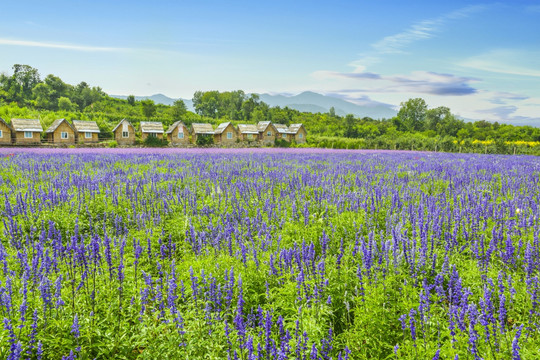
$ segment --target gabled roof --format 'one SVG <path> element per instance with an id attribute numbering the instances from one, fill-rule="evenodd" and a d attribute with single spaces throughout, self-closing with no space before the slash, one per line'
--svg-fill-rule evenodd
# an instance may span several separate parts
<path id="1" fill-rule="evenodd" d="M 12 130 L 12 129 L 11 125 L 7 123 L 4 119 L 0 117 L 0 123 L 2 123 L 11 130 Z"/>
<path id="2" fill-rule="evenodd" d="M 203 123 L 193 123 L 192 125 L 192 129 L 194 134 L 214 134 L 214 132 L 213 128 L 211 124 Z"/>
<path id="3" fill-rule="evenodd" d="M 158 133 L 162 134 L 164 133 L 163 124 L 160 122 L 140 122 L 140 128 L 142 133 Z"/>
<path id="4" fill-rule="evenodd" d="M 269 121 L 261 121 L 257 124 L 257 128 L 259 132 L 262 132 L 266 130 L 266 128 L 272 123 Z"/>
<path id="5" fill-rule="evenodd" d="M 73 120 L 73 126 L 77 132 L 85 132 L 96 133 L 100 133 L 99 127 L 95 121 L 94 121 Z"/>
<path id="6" fill-rule="evenodd" d="M 274 126 L 276 129 L 278 133 L 283 134 L 291 134 L 291 133 L 286 125 L 282 124 L 274 124 Z"/>
<path id="7" fill-rule="evenodd" d="M 301 127 L 302 129 L 303 127 L 304 126 L 300 123 L 301 124 L 291 124 L 289 127 L 289 129 L 290 133 L 295 134 L 297 134 Z"/>
<path id="8" fill-rule="evenodd" d="M 22 131 L 39 132 L 43 132 L 43 129 L 41 124 L 39 120 L 37 119 L 13 119 L 11 120 L 12 128 L 16 131 Z"/>
<path id="9" fill-rule="evenodd" d="M 187 128 L 185 124 L 181 121 L 177 121 L 171 125 L 166 132 L 168 134 L 172 133 L 176 127 L 181 126 L 185 127 Z"/>
<path id="10" fill-rule="evenodd" d="M 259 134 L 259 132 L 257 126 L 258 125 L 246 124 L 239 124 L 238 127 L 240 133 L 245 134 Z"/>
<path id="11" fill-rule="evenodd" d="M 62 118 L 63 119 L 58 119 L 53 122 L 47 129 L 45 132 L 48 133 L 53 133 L 64 121 L 74 132 L 74 128 L 73 127 L 66 119 Z"/>
<path id="12" fill-rule="evenodd" d="M 121 124 L 126 123 L 127 125 L 132 127 L 133 128 L 134 128 L 132 124 L 127 120 L 126 119 L 122 119 L 113 129 L 112 132 L 115 132 L 116 130 Z"/>
<path id="13" fill-rule="evenodd" d="M 222 134 L 225 130 L 231 123 L 230 122 L 227 122 L 219 124 L 215 131 L 215 134 Z"/>

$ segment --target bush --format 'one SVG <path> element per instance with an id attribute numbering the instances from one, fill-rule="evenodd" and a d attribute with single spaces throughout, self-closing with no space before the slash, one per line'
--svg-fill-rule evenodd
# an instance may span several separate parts
<path id="1" fill-rule="evenodd" d="M 277 147 L 286 148 L 290 147 L 291 143 L 287 141 L 282 139 L 275 139 L 274 146 Z"/>
<path id="2" fill-rule="evenodd" d="M 212 135 L 198 135 L 197 137 L 196 144 L 199 146 L 206 146 L 214 144 L 214 140 Z"/>
<path id="3" fill-rule="evenodd" d="M 143 145 L 149 147 L 164 147 L 168 145 L 168 141 L 166 139 L 162 139 L 155 137 L 149 136 L 143 141 Z"/>
<path id="4" fill-rule="evenodd" d="M 116 148 L 118 145 L 117 141 L 113 140 L 109 142 L 108 145 L 109 148 Z"/>

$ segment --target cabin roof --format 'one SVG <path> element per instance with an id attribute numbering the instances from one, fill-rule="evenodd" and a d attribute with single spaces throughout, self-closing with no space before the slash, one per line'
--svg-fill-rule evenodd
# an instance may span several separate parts
<path id="1" fill-rule="evenodd" d="M 62 118 L 61 119 L 57 119 L 47 128 L 45 132 L 48 133 L 52 133 L 64 122 L 73 130 L 74 130 L 73 127 L 66 119 Z"/>
<path id="2" fill-rule="evenodd" d="M 278 133 L 283 134 L 293 134 L 286 125 L 282 124 L 274 124 L 274 126 L 276 129 Z"/>
<path id="3" fill-rule="evenodd" d="M 39 132 L 43 132 L 43 129 L 41 124 L 39 120 L 37 119 L 13 119 L 11 120 L 12 128 L 16 131 L 22 131 Z"/>
<path id="4" fill-rule="evenodd" d="M 177 121 L 171 125 L 166 132 L 168 134 L 172 133 L 176 127 L 181 126 L 186 127 L 184 123 L 181 121 Z"/>
<path id="5" fill-rule="evenodd" d="M 293 134 L 297 134 L 298 132 L 303 126 L 300 122 L 299 124 L 291 124 L 289 127 L 289 131 Z"/>
<path id="6" fill-rule="evenodd" d="M 112 132 L 115 132 L 118 127 L 123 123 L 125 122 L 126 123 L 130 126 L 134 128 L 132 124 L 127 120 L 126 119 L 122 119 L 113 129 Z"/>
<path id="7" fill-rule="evenodd" d="M 99 127 L 95 121 L 74 120 L 72 120 L 74 129 L 78 132 L 100 133 Z"/>
<path id="8" fill-rule="evenodd" d="M 140 128 L 142 133 L 158 133 L 162 134 L 164 133 L 163 124 L 160 122 L 140 122 Z"/>
<path id="9" fill-rule="evenodd" d="M 190 126 L 192 126 L 193 132 L 195 134 L 214 134 L 214 131 L 211 124 L 205 123 L 194 123 Z"/>
<path id="10" fill-rule="evenodd" d="M 215 134 L 222 134 L 225 130 L 231 123 L 230 122 L 227 122 L 219 124 L 215 131 Z"/>
<path id="11" fill-rule="evenodd" d="M 238 127 L 240 133 L 245 134 L 258 134 L 259 132 L 257 125 L 249 124 L 239 124 Z"/>
<path id="12" fill-rule="evenodd" d="M 261 132 L 265 131 L 266 129 L 271 123 L 270 121 L 259 121 L 257 125 L 258 131 Z"/>

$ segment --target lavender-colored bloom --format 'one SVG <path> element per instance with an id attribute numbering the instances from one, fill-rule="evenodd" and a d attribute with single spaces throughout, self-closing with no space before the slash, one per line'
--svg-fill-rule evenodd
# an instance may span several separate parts
<path id="1" fill-rule="evenodd" d="M 522 328 L 523 330 L 524 325 L 520 325 L 518 329 L 512 342 L 512 359 L 515 360 L 521 360 L 520 351 L 519 340 L 521 336 Z"/>
<path id="2" fill-rule="evenodd" d="M 79 338 L 80 334 L 79 324 L 78 320 L 78 316 L 77 313 L 74 317 L 73 322 L 71 329 L 71 333 L 73 334 L 75 338 Z"/>

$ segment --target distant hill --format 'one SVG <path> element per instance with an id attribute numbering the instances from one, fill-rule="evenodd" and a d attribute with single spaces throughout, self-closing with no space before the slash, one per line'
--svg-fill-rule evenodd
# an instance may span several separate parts
<path id="1" fill-rule="evenodd" d="M 388 105 L 377 103 L 366 105 L 360 105 L 341 99 L 308 91 L 292 96 L 263 94 L 259 95 L 261 100 L 271 106 L 289 107 L 300 111 L 309 112 L 328 112 L 331 107 L 334 107 L 336 114 L 343 116 L 347 114 L 352 114 L 358 117 L 370 117 L 375 119 L 388 118 L 395 116 L 397 112 Z"/>
<path id="2" fill-rule="evenodd" d="M 360 105 L 338 98 L 307 91 L 293 96 L 263 94 L 259 94 L 261 100 L 271 106 L 288 107 L 303 112 L 320 113 L 325 113 L 329 111 L 331 107 L 334 107 L 336 114 L 342 116 L 348 114 L 352 114 L 358 117 L 370 117 L 374 119 L 390 118 L 396 115 L 396 111 L 388 105 L 376 103 L 368 105 Z M 176 99 L 168 97 L 162 94 L 156 94 L 151 96 L 134 96 L 137 101 L 146 99 L 150 99 L 157 103 L 171 106 Z M 189 111 L 194 111 L 192 99 L 183 99 Z M 126 99 L 127 95 L 110 95 L 115 98 Z"/>
<path id="3" fill-rule="evenodd" d="M 146 96 L 135 96 L 135 100 L 137 101 L 149 99 L 153 100 L 156 104 L 173 105 L 174 101 L 178 100 L 179 99 L 171 98 L 163 94 L 154 94 L 156 95 Z M 194 111 L 193 104 L 191 99 L 182 99 L 190 111 Z M 121 99 L 127 99 L 128 95 L 110 95 L 111 97 Z"/>

